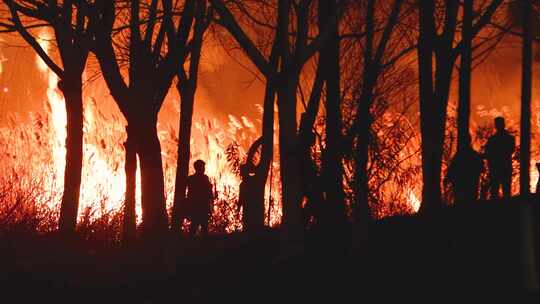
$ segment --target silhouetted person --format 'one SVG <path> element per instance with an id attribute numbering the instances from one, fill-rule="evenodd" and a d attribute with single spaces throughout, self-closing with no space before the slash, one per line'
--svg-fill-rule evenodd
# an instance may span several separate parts
<path id="1" fill-rule="evenodd" d="M 212 189 L 212 185 L 207 175 L 205 175 L 205 163 L 201 160 L 194 161 L 195 174 L 189 176 L 187 180 L 187 201 L 190 206 L 189 211 L 189 216 L 191 220 L 190 231 L 190 235 L 195 235 L 198 228 L 201 227 L 201 234 L 207 234 L 208 230 L 209 219 L 212 211 L 212 207 L 214 196 Z"/>
<path id="2" fill-rule="evenodd" d="M 494 121 L 495 123 L 496 133 L 489 138 L 485 147 L 485 151 L 484 155 L 488 162 L 490 190 L 491 199 L 499 198 L 499 190 L 502 186 L 503 197 L 508 198 L 511 194 L 512 161 L 512 157 L 515 147 L 515 137 L 508 133 L 508 132 L 505 128 L 505 122 L 503 117 L 496 117 Z"/>
<path id="3" fill-rule="evenodd" d="M 259 228 L 258 226 L 257 217 L 259 212 L 258 207 L 256 203 L 253 191 L 254 187 L 253 167 L 248 163 L 240 166 L 240 175 L 242 180 L 239 187 L 239 197 L 237 206 L 238 210 L 241 208 L 243 209 L 242 221 L 243 225 L 243 231 L 250 232 Z"/>
<path id="4" fill-rule="evenodd" d="M 456 204 L 457 203 L 463 203 L 472 202 L 478 199 L 479 189 L 479 180 L 484 166 L 481 155 L 472 148 L 470 144 L 471 140 L 470 135 L 467 135 L 466 140 L 462 146 L 458 147 L 458 150 L 451 162 L 448 169 L 446 177 L 446 181 L 452 185 Z"/>

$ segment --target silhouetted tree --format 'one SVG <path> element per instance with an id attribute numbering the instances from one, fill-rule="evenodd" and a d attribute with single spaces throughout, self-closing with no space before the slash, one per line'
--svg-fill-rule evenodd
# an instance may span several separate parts
<path id="1" fill-rule="evenodd" d="M 465 145 L 470 145 L 470 141 L 468 140 L 470 120 L 471 87 L 472 49 L 472 22 L 474 5 L 474 1 L 463 1 L 462 18 L 462 46 L 460 54 L 459 87 L 458 116 L 457 120 L 458 138 L 458 147 L 457 152 L 462 151 L 461 147 Z"/>
<path id="2" fill-rule="evenodd" d="M 203 0 L 198 0 L 195 15 L 195 23 L 192 38 L 189 63 L 189 70 L 186 72 L 184 65 L 181 66 L 178 72 L 178 78 L 177 89 L 181 98 L 180 111 L 179 134 L 178 153 L 172 216 L 171 221 L 171 231 L 178 233 L 181 224 L 179 211 L 186 197 L 186 184 L 189 171 L 190 152 L 191 127 L 198 77 L 198 72 L 204 33 L 209 24 L 207 16 L 207 1 Z"/>
<path id="3" fill-rule="evenodd" d="M 428 211 L 442 206 L 441 189 L 441 172 L 447 108 L 454 63 L 463 45 L 463 41 L 455 41 L 458 19 L 459 1 L 447 1 L 421 0 L 418 3 L 419 19 L 418 58 L 420 110 L 420 124 L 422 140 L 422 168 L 423 182 L 421 211 Z M 483 27 L 487 25 L 503 0 L 495 0 L 490 2 L 476 19 L 476 23 L 472 24 L 471 37 L 476 36 Z M 442 21 L 439 26 L 436 21 Z"/>
<path id="4" fill-rule="evenodd" d="M 531 28 L 532 18 L 532 12 L 533 8 L 531 0 L 522 0 L 521 15 L 523 35 L 522 40 L 522 67 L 521 90 L 521 104 L 520 127 L 520 195 L 527 196 L 530 192 L 530 159 L 531 137 L 531 106 L 532 84 L 532 61 L 533 57 L 532 50 L 533 32 Z"/>
<path id="5" fill-rule="evenodd" d="M 130 196 L 134 194 L 134 181 L 136 164 L 132 163 L 137 155 L 141 168 L 142 220 L 144 239 L 154 239 L 163 235 L 167 229 L 167 217 L 164 193 L 164 180 L 160 145 L 157 133 L 157 116 L 174 78 L 187 57 L 197 0 L 186 0 L 181 4 L 168 0 L 143 2 L 134 0 L 123 4 L 112 1 L 99 0 L 92 3 L 79 1 L 79 7 L 90 17 L 94 38 L 94 46 L 93 51 L 98 59 L 103 75 L 111 94 L 127 121 L 126 161 L 127 177 L 128 181 L 127 192 Z M 134 197 L 126 197 L 127 225 L 132 228 L 124 233 L 133 237 L 134 207 Z M 128 41 L 116 41 L 112 34 L 118 31 L 128 31 Z M 120 63 L 124 60 L 128 67 L 127 73 L 123 73 Z M 127 20 L 122 17 L 127 14 Z"/>
<path id="6" fill-rule="evenodd" d="M 253 218 L 250 222 L 254 223 L 253 227 L 255 232 L 260 231 L 264 226 L 264 202 L 265 188 L 270 168 L 273 158 L 274 136 L 274 110 L 276 94 L 275 84 L 273 78 L 267 78 L 264 94 L 262 126 L 262 136 L 254 142 L 248 151 L 246 159 L 246 163 L 252 164 L 253 168 L 253 179 L 251 191 L 251 199 L 250 203 L 254 205 L 252 209 L 257 211 L 252 214 Z M 277 71 L 279 60 L 278 51 L 279 39 L 274 39 L 273 46 L 269 58 L 269 64 L 272 70 Z M 255 153 L 260 150 L 258 165 L 254 162 Z"/>
<path id="7" fill-rule="evenodd" d="M 521 90 L 520 140 L 520 151 L 519 156 L 520 166 L 520 196 L 524 199 L 528 198 L 530 194 L 530 159 L 531 137 L 531 107 L 532 87 L 533 31 L 532 27 L 533 15 L 533 0 L 522 0 L 520 4 L 522 36 L 522 67 Z M 538 282 L 536 268 L 535 248 L 534 239 L 532 211 L 529 204 L 521 204 L 520 209 L 521 239 L 521 269 L 523 286 L 527 288 L 538 288 Z"/>
<path id="8" fill-rule="evenodd" d="M 356 139 L 356 144 L 351 146 L 354 150 L 355 157 L 354 182 L 355 202 L 353 215 L 357 225 L 361 225 L 361 238 L 367 237 L 367 223 L 371 218 L 368 195 L 369 190 L 368 181 L 368 170 L 370 138 L 370 129 L 373 121 L 372 108 L 376 98 L 376 90 L 380 77 L 384 70 L 393 64 L 412 50 L 411 46 L 401 45 L 389 51 L 394 30 L 401 14 L 403 1 L 399 0 L 391 2 L 391 9 L 389 14 L 381 23 L 377 23 L 376 14 L 381 14 L 375 0 L 369 0 L 365 5 L 365 34 L 363 38 L 363 53 L 359 55 L 363 61 L 361 83 L 358 90 L 357 108 L 353 124 L 350 131 L 350 140 Z"/>
<path id="9" fill-rule="evenodd" d="M 252 143 L 244 164 L 251 168 L 250 177 L 249 201 L 247 203 L 252 204 L 253 210 L 257 210 L 256 214 L 246 214 L 244 208 L 244 217 L 255 217 L 245 221 L 253 222 L 253 227 L 244 227 L 244 231 L 251 232 L 257 231 L 264 226 L 264 217 L 260 217 L 260 211 L 264 212 L 264 198 L 268 175 L 273 160 L 274 138 L 274 108 L 276 101 L 276 79 L 274 76 L 279 72 L 281 36 L 285 31 L 282 27 L 278 30 L 270 32 L 270 35 L 264 31 L 255 33 L 266 38 L 264 39 L 250 40 L 246 33 L 242 33 L 242 29 L 235 19 L 231 11 L 221 3 L 214 3 L 219 16 L 217 22 L 227 29 L 233 30 L 244 39 L 246 43 L 261 53 L 268 52 L 268 59 L 264 58 L 265 64 L 264 68 L 268 68 L 267 72 L 261 72 L 265 85 L 263 106 L 262 129 L 262 136 Z M 261 2 L 253 1 L 264 8 L 265 4 Z M 255 154 L 258 154 L 258 163 L 255 163 Z M 258 41 L 260 45 L 255 45 L 253 41 Z M 236 3 L 241 7 L 242 3 Z M 247 56 L 253 61 L 253 57 Z"/>
<path id="10" fill-rule="evenodd" d="M 278 53 L 279 59 L 279 73 L 274 72 L 270 63 L 253 42 L 244 29 L 242 29 L 229 9 L 223 1 L 213 0 L 211 2 L 219 16 L 218 22 L 227 29 L 260 72 L 266 77 L 274 80 L 277 96 L 279 127 L 280 171 L 282 188 L 283 216 L 282 225 L 285 237 L 295 240 L 302 238 L 302 222 L 300 201 L 301 197 L 301 184 L 298 163 L 298 128 L 296 119 L 297 107 L 297 91 L 300 74 L 305 62 L 315 54 L 331 33 L 330 27 L 326 27 L 324 32 L 319 34 L 314 38 L 308 39 L 309 22 L 308 15 L 313 1 L 303 0 L 298 2 L 287 0 L 279 0 L 275 5 L 276 24 L 270 27 L 276 32 L 275 36 L 279 41 Z M 333 15 L 327 24 L 332 24 L 338 21 L 339 15 Z M 290 24 L 295 24 L 296 31 L 289 33 Z"/>
<path id="11" fill-rule="evenodd" d="M 343 177 L 343 166 L 342 162 L 343 158 L 343 126 L 341 114 L 342 96 L 341 98 L 340 46 L 339 26 L 337 22 L 331 22 L 332 17 L 338 15 L 338 2 L 334 0 L 318 1 L 318 20 L 319 34 L 328 29 L 329 33 L 323 46 L 319 52 L 319 59 L 318 64 L 325 81 L 325 127 L 326 137 L 325 146 L 322 157 L 321 180 L 320 186 L 323 186 L 325 200 L 318 220 L 325 222 L 326 228 L 332 228 L 336 229 L 342 226 L 346 221 L 346 217 L 344 200 Z"/>
<path id="12" fill-rule="evenodd" d="M 22 1 L 2 0 L 9 9 L 10 17 L 0 25 L 10 31 L 16 31 L 34 50 L 45 63 L 59 78 L 58 89 L 64 94 L 67 118 L 66 155 L 66 161 L 64 173 L 64 190 L 60 209 L 59 228 L 60 233 L 66 237 L 73 233 L 76 226 L 79 203 L 83 150 L 83 125 L 82 74 L 85 69 L 90 47 L 90 35 L 88 31 L 88 18 L 79 11 L 74 9 L 73 1 Z M 35 35 L 29 28 L 36 28 L 36 24 L 45 29 L 52 29 L 54 36 L 54 40 L 58 49 L 60 58 L 59 62 L 49 55 L 38 42 L 41 37 Z"/>

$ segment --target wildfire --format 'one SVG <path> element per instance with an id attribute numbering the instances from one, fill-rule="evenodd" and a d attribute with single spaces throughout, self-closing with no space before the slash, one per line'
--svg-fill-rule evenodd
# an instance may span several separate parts
<path id="1" fill-rule="evenodd" d="M 123 203 L 125 191 L 125 173 L 122 166 L 111 167 L 111 160 L 119 164 L 123 151 L 119 150 L 112 154 L 106 154 L 106 146 L 115 144 L 107 143 L 101 138 L 101 147 L 98 147 L 97 135 L 103 135 L 102 127 L 110 122 L 100 121 L 96 115 L 98 111 L 95 102 L 85 100 L 84 109 L 83 166 L 80 196 L 79 215 L 85 208 L 95 208 L 98 202 L 100 211 L 107 212 L 120 209 Z M 65 106 L 65 101 L 61 93 L 57 90 L 58 78 L 37 55 L 36 62 L 38 68 L 47 79 L 46 101 L 50 111 L 51 131 L 49 135 L 52 149 L 52 159 L 54 163 L 55 179 L 53 192 L 56 197 L 52 202 L 58 202 L 62 192 L 66 151 L 65 145 L 67 120 Z M 140 170 L 137 169 L 137 185 L 136 202 L 137 214 L 141 215 L 140 198 Z M 50 35 L 46 32 L 42 32 L 39 41 L 43 49 L 48 51 Z"/>
<path id="2" fill-rule="evenodd" d="M 83 164 L 79 211 L 82 216 L 84 210 L 90 208 L 99 211 L 92 216 L 99 217 L 103 212 L 120 211 L 123 205 L 125 192 L 124 152 L 122 143 L 125 139 L 123 120 L 119 115 L 103 113 L 96 96 L 84 96 L 84 133 Z M 217 196 L 213 217 L 226 232 L 241 229 L 240 213 L 235 212 L 235 203 L 238 197 L 238 190 L 241 180 L 231 169 L 226 156 L 227 145 L 237 141 L 241 155 L 245 154 L 250 145 L 260 134 L 256 127 L 257 123 L 245 116 L 228 115 L 225 124 L 204 110 L 194 117 L 191 142 L 191 162 L 197 159 L 203 159 L 206 163 L 206 172 L 213 182 Z M 47 136 L 52 170 L 45 183 L 50 199 L 46 200 L 52 209 L 57 207 L 62 197 L 65 161 L 66 115 L 64 98 L 57 88 L 58 78 L 37 55 L 35 64 L 47 81 L 46 100 L 48 121 Z M 172 208 L 176 168 L 177 138 L 177 128 L 161 123 L 158 126 L 162 149 L 165 180 L 166 203 L 168 208 Z M 274 203 L 279 202 L 280 190 L 278 165 L 274 160 L 268 183 L 265 203 L 267 223 L 273 226 L 279 224 L 281 216 L 281 207 Z M 402 200 L 413 212 L 418 212 L 421 202 L 414 189 L 405 190 Z M 137 222 L 141 221 L 140 188 L 140 169 L 137 173 L 136 204 Z M 535 188 L 538 176 L 534 160 L 531 165 L 531 189 Z M 44 32 L 39 41 L 44 49 L 48 51 L 50 34 Z M 170 98 L 167 102 L 180 103 Z M 190 165 L 190 174 L 194 169 Z"/>
<path id="3" fill-rule="evenodd" d="M 124 150 L 122 143 L 125 139 L 123 120 L 119 116 L 105 114 L 101 110 L 94 96 L 84 96 L 84 115 L 83 162 L 79 210 L 80 218 L 86 208 L 98 211 L 92 215 L 96 218 L 106 212 L 121 210 L 124 201 L 125 191 Z M 206 174 L 212 179 L 217 197 L 213 217 L 225 227 L 219 228 L 229 232 L 241 228 L 240 214 L 234 212 L 240 181 L 239 176 L 232 172 L 226 156 L 226 146 L 233 142 L 238 142 L 240 151 L 243 155 L 249 146 L 259 135 L 254 122 L 244 115 L 239 119 L 232 115 L 228 116 L 227 127 L 223 126 L 216 118 L 205 118 L 211 115 L 202 115 L 193 124 L 191 143 L 191 162 L 197 159 L 203 159 L 206 163 Z M 50 207 L 57 207 L 62 197 L 66 152 L 65 143 L 67 122 L 64 98 L 57 88 L 58 78 L 37 55 L 36 64 L 39 70 L 47 81 L 46 102 L 49 118 L 45 121 L 49 122 L 47 138 L 50 147 L 53 173 L 48 176 L 46 181 Z M 172 206 L 176 168 L 177 146 L 178 142 L 176 128 L 163 129 L 168 125 L 159 123 L 158 128 L 162 150 L 165 180 L 166 203 L 169 210 Z M 278 174 L 273 173 L 269 182 L 273 185 L 267 189 L 266 199 L 267 219 L 271 226 L 278 224 L 281 214 L 280 206 L 269 206 L 279 198 Z M 141 221 L 140 186 L 140 168 L 137 172 L 136 204 L 137 222 Z M 50 33 L 42 32 L 39 41 L 44 50 L 49 51 Z M 274 162 L 273 171 L 278 166 Z M 194 169 L 190 165 L 190 174 Z"/>
<path id="4" fill-rule="evenodd" d="M 105 88 L 98 88 L 99 93 L 94 90 L 87 90 L 84 99 L 84 132 L 83 165 L 80 198 L 79 215 L 88 207 L 98 211 L 94 216 L 99 217 L 101 212 L 120 211 L 124 202 L 125 188 L 124 155 L 123 144 L 125 140 L 124 121 L 120 115 L 109 108 L 104 113 L 100 95 L 106 97 Z M 261 123 L 247 116 L 228 115 L 225 120 L 219 120 L 206 109 L 196 108 L 191 141 L 191 162 L 197 159 L 203 159 L 206 163 L 206 172 L 213 182 L 217 196 L 213 218 L 222 222 L 224 231 L 231 231 L 241 229 L 240 214 L 235 212 L 240 178 L 231 169 L 226 156 L 227 146 L 233 142 L 238 143 L 240 154 L 244 155 L 253 141 L 261 134 L 256 125 Z M 62 196 L 65 159 L 66 116 L 65 109 L 65 102 L 61 93 L 57 88 L 58 78 L 37 55 L 35 64 L 46 80 L 46 102 L 47 108 L 46 129 L 47 147 L 40 153 L 50 153 L 50 168 L 42 168 L 51 171 L 45 182 L 50 207 L 57 207 Z M 162 149 L 165 180 L 166 203 L 169 210 L 172 205 L 175 179 L 178 137 L 177 121 L 164 121 L 160 118 L 158 129 Z M 381 208 L 380 217 L 392 214 L 392 208 L 409 212 L 417 212 L 421 203 L 416 184 L 410 189 L 400 189 L 403 185 L 391 183 L 381 188 L 387 199 L 399 203 L 403 207 Z M 266 200 L 267 222 L 271 225 L 279 224 L 281 216 L 281 207 L 273 204 L 279 201 L 280 192 L 279 173 L 275 157 L 267 187 Z M 501 112 L 496 109 L 478 106 L 477 111 L 480 116 L 509 115 L 504 108 Z M 140 191 L 140 169 L 137 173 L 136 204 L 137 220 L 141 220 Z M 531 189 L 534 191 L 538 178 L 538 172 L 535 166 L 535 161 L 531 161 Z M 51 33 L 43 32 L 39 41 L 43 48 L 48 51 Z M 164 103 L 172 103 L 179 110 L 179 101 L 169 97 Z M 394 119 L 387 112 L 385 120 L 392 124 Z M 209 98 L 204 93 L 198 93 L 197 100 Z M 419 158 L 412 159 L 406 164 L 419 162 Z M 3 91 L 8 93 L 8 87 L 4 87 Z M 406 159 L 405 152 L 399 156 Z M 254 105 L 261 111 L 260 105 Z M 533 159 L 538 159 L 537 155 L 533 155 Z M 392 195 L 399 192 L 399 196 Z"/>
<path id="5" fill-rule="evenodd" d="M 418 212 L 419 208 L 420 208 L 421 202 L 419 198 L 417 197 L 413 191 L 409 190 L 408 201 L 409 205 L 413 208 L 414 212 Z"/>

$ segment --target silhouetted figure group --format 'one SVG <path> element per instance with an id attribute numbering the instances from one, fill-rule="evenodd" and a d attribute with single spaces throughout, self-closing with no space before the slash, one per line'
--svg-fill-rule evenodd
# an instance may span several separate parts
<path id="1" fill-rule="evenodd" d="M 206 235 L 208 232 L 209 221 L 212 213 L 214 197 L 213 186 L 205 172 L 205 163 L 201 160 L 194 161 L 195 174 L 189 176 L 187 180 L 187 194 L 185 204 L 184 202 L 182 217 L 190 219 L 191 223 L 190 222 L 189 235 L 194 236 L 199 228 L 202 235 Z"/>
<path id="2" fill-rule="evenodd" d="M 495 117 L 495 124 L 496 133 L 489 138 L 482 154 L 478 153 L 472 148 L 470 135 L 466 135 L 465 140 L 458 146 L 458 150 L 448 168 L 445 181 L 452 185 L 456 204 L 478 200 L 479 192 L 480 177 L 484 169 L 484 159 L 487 159 L 490 199 L 498 199 L 500 190 L 502 187 L 502 197 L 507 199 L 511 194 L 512 162 L 512 156 L 515 149 L 515 137 L 505 129 L 504 117 Z M 199 227 L 202 235 L 207 234 L 209 222 L 213 207 L 214 195 L 212 183 L 205 173 L 205 162 L 197 159 L 194 163 L 195 173 L 187 178 L 187 192 L 186 199 L 182 213 L 182 218 L 188 218 L 191 222 L 189 232 L 192 236 L 196 234 Z M 239 189 L 239 196 L 237 210 L 243 209 L 243 215 L 242 219 L 244 231 L 252 231 L 260 226 L 259 214 L 264 214 L 264 206 L 257 206 L 254 190 L 254 167 L 249 161 L 240 166 L 240 173 L 241 181 Z M 316 197 L 310 197 L 309 210 L 316 208 Z M 540 164 L 536 164 L 540 169 Z"/>
<path id="3" fill-rule="evenodd" d="M 458 203 L 470 202 L 478 200 L 480 175 L 484 169 L 484 164 L 483 159 L 487 160 L 490 199 L 496 199 L 500 198 L 499 193 L 502 187 L 502 197 L 507 199 L 511 194 L 512 162 L 512 158 L 515 148 L 515 137 L 508 132 L 505 128 L 504 117 L 496 117 L 494 121 L 495 125 L 496 133 L 489 138 L 484 148 L 484 153 L 480 154 L 472 148 L 470 135 L 467 134 L 465 142 L 458 146 L 458 150 L 451 162 L 448 168 L 446 179 L 453 187 L 455 202 Z"/>

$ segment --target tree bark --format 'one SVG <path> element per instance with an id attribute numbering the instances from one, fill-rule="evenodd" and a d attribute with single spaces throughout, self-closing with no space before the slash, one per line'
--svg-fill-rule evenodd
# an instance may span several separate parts
<path id="1" fill-rule="evenodd" d="M 243 216 L 243 224 L 244 222 L 243 231 L 250 233 L 259 232 L 264 226 L 264 193 L 267 175 L 268 171 L 261 170 L 261 166 L 268 164 L 268 159 L 264 159 L 263 156 L 266 158 L 268 156 L 261 153 L 259 165 L 254 163 L 254 156 L 259 148 L 263 149 L 264 137 L 260 137 L 252 143 L 248 151 L 245 164 L 255 166 L 254 173 L 251 183 L 248 188 L 240 187 L 240 197 L 242 197 L 244 209 Z"/>
<path id="2" fill-rule="evenodd" d="M 520 254 L 521 266 L 522 286 L 528 289 L 537 289 L 539 285 L 537 275 L 534 235 L 534 224 L 530 195 L 530 157 L 531 125 L 530 121 L 531 117 L 532 79 L 532 42 L 533 38 L 532 29 L 532 13 L 533 11 L 532 0 L 523 0 L 521 4 L 523 37 L 522 40 L 522 73 L 521 96 L 520 155 L 520 195 L 523 200 L 520 205 Z"/>
<path id="3" fill-rule="evenodd" d="M 278 94 L 277 105 L 278 103 L 279 133 L 280 169 L 282 189 L 282 201 L 283 219 L 282 224 L 285 235 L 285 238 L 289 238 L 294 241 L 303 239 L 303 230 L 301 222 L 300 190 L 297 148 L 296 96 L 296 91 L 298 79 L 291 70 L 291 75 L 284 75 L 283 82 L 278 90 Z"/>
<path id="4" fill-rule="evenodd" d="M 194 104 L 194 90 L 190 90 L 189 86 L 183 86 L 179 83 L 177 87 L 181 97 L 179 131 L 178 155 L 177 160 L 177 167 L 175 183 L 175 188 L 173 206 L 173 212 L 171 224 L 171 231 L 177 234 L 180 230 L 181 221 L 179 213 L 182 205 L 185 201 L 187 181 L 189 171 L 190 153 L 190 144 L 192 120 Z"/>
<path id="5" fill-rule="evenodd" d="M 441 184 L 441 173 L 443 149 L 445 134 L 445 125 L 453 65 L 455 58 L 452 45 L 455 33 L 458 2 L 447 2 L 446 8 L 445 22 L 443 32 L 437 36 L 434 17 L 434 0 L 424 0 L 419 2 L 420 18 L 420 30 L 418 46 L 420 113 L 420 120 L 422 144 L 421 150 L 422 158 L 422 177 L 423 183 L 421 212 L 428 212 L 443 207 Z M 435 84 L 433 78 L 433 53 L 436 57 L 435 66 Z"/>
<path id="6" fill-rule="evenodd" d="M 93 48 L 110 92 L 130 126 L 128 138 L 135 138 L 137 145 L 136 151 L 141 171 L 142 232 L 142 238 L 149 241 L 147 245 L 152 245 L 166 235 L 168 223 L 164 189 L 164 178 L 160 145 L 157 133 L 157 116 L 174 78 L 185 62 L 188 54 L 197 44 L 194 40 L 198 37 L 197 33 L 191 35 L 195 8 L 204 13 L 207 1 L 201 0 L 186 1 L 180 16 L 174 13 L 174 4 L 170 1 L 164 1 L 160 5 L 150 5 L 149 17 L 161 14 L 160 22 L 154 22 L 152 17 L 149 22 L 141 22 L 140 6 L 145 4 L 135 1 L 131 2 L 129 18 L 123 21 L 118 19 L 118 8 L 113 1 L 104 1 L 97 5 L 85 7 L 91 17 L 90 24 L 93 36 Z M 118 22 L 129 27 L 129 38 L 125 46 L 129 56 L 127 81 L 121 69 L 111 34 Z"/>
<path id="7" fill-rule="evenodd" d="M 263 108 L 262 136 L 261 155 L 260 162 L 257 168 L 255 179 L 254 197 L 257 204 L 262 204 L 262 209 L 264 212 L 264 199 L 266 184 L 270 168 L 272 166 L 274 143 L 274 109 L 276 92 L 274 87 L 273 80 L 267 80 Z M 271 56 L 272 65 L 276 68 L 277 66 L 277 58 L 275 59 Z M 264 227 L 264 213 L 263 216 L 261 227 Z M 270 227 L 270 222 L 268 224 Z"/>
<path id="8" fill-rule="evenodd" d="M 342 156 L 341 152 L 342 138 L 341 104 L 340 77 L 340 44 L 338 34 L 338 25 L 335 24 L 332 29 L 327 41 L 321 50 L 319 64 L 323 65 L 323 69 L 326 80 L 326 145 L 323 156 L 322 171 L 322 180 L 324 184 L 326 195 L 325 208 L 327 212 L 323 212 L 322 216 L 326 217 L 331 226 L 344 223 L 346 220 L 345 216 L 343 182 Z M 319 1 L 319 31 L 323 32 L 328 25 L 331 16 L 337 14 L 337 5 L 335 0 L 329 0 L 327 1 Z"/>
<path id="9" fill-rule="evenodd" d="M 124 145 L 125 149 L 125 163 L 126 185 L 123 220 L 122 241 L 122 245 L 129 246 L 136 238 L 136 196 L 135 198 L 136 190 L 136 182 L 137 160 L 136 153 L 137 149 L 136 138 L 133 137 L 133 131 L 127 131 L 131 128 L 128 124 L 126 127 L 127 139 Z"/>
<path id="10" fill-rule="evenodd" d="M 83 113 L 82 90 L 82 81 L 79 75 L 70 75 L 66 79 L 59 82 L 59 88 L 63 93 L 65 100 L 67 119 L 67 124 L 66 129 L 67 133 L 66 140 L 66 160 L 64 178 L 64 191 L 61 204 L 59 223 L 59 232 L 66 237 L 72 236 L 75 231 L 79 204 L 83 153 Z"/>
<path id="11" fill-rule="evenodd" d="M 470 115 L 471 79 L 472 73 L 471 69 L 472 61 L 472 28 L 473 0 L 468 1 L 464 1 L 463 8 L 462 50 L 461 50 L 459 84 L 458 121 L 457 119 L 458 127 L 458 153 L 466 148 L 470 147 L 470 143 L 469 139 L 470 133 L 469 127 Z"/>
<path id="12" fill-rule="evenodd" d="M 254 201 L 247 202 L 255 205 L 253 209 L 258 211 L 249 222 L 254 223 L 253 230 L 248 232 L 257 232 L 263 229 L 264 225 L 264 204 L 266 184 L 271 164 L 273 159 L 274 129 L 274 111 L 275 97 L 276 93 L 272 79 L 267 78 L 263 107 L 262 133 L 262 137 L 252 144 L 248 152 L 247 161 L 251 163 L 255 152 L 259 145 L 261 151 L 259 163 L 255 170 L 254 179 L 251 197 Z M 275 41 L 270 58 L 271 65 L 276 70 L 278 61 L 276 44 Z"/>
<path id="13" fill-rule="evenodd" d="M 526 195 L 530 194 L 530 158 L 531 136 L 531 105 L 532 83 L 532 31 L 530 22 L 531 18 L 532 5 L 529 0 L 523 0 L 522 7 L 523 14 L 522 18 L 523 22 L 522 55 L 522 70 L 521 93 L 520 138 L 520 195 Z"/>
<path id="14" fill-rule="evenodd" d="M 189 69 L 189 74 L 186 76 L 182 66 L 180 73 L 179 82 L 177 85 L 177 89 L 181 97 L 181 109 L 179 127 L 179 137 L 177 163 L 177 168 L 175 180 L 175 189 L 171 222 L 171 232 L 176 233 L 180 232 L 181 220 L 179 213 L 181 206 L 185 200 L 187 181 L 189 171 L 190 153 L 190 144 L 192 120 L 196 90 L 198 81 L 198 69 L 200 61 L 203 37 L 206 27 L 205 15 L 206 15 L 206 0 L 198 0 L 195 11 L 195 22 Z"/>
<path id="15" fill-rule="evenodd" d="M 368 166 L 369 160 L 369 151 L 370 129 L 372 119 L 370 111 L 373 98 L 373 81 L 371 81 L 370 77 L 364 78 L 363 91 L 359 98 L 359 103 L 356 134 L 358 141 L 355 147 L 355 181 L 356 203 L 354 210 L 355 221 L 359 223 L 369 223 L 372 218 L 369 202 Z"/>
<path id="16" fill-rule="evenodd" d="M 424 109 L 428 110 L 424 112 L 420 122 L 424 121 L 424 126 L 422 129 L 422 150 L 423 184 L 421 212 L 428 212 L 443 207 L 441 180 L 442 163 L 445 135 L 445 125 L 447 114 L 447 107 L 453 67 L 451 53 L 440 52 L 436 59 L 435 83 L 434 94 L 431 94 L 432 99 L 425 102 L 430 102 L 429 106 L 424 104 Z"/>
<path id="17" fill-rule="evenodd" d="M 137 152 L 139 159 L 141 171 L 141 200 L 143 225 L 142 228 L 142 237 L 146 240 L 155 240 L 164 236 L 167 229 L 167 217 L 164 193 L 164 178 L 160 143 L 157 134 L 157 115 L 149 115 L 151 114 L 140 117 L 136 124 L 136 134 L 129 134 L 138 137 Z M 129 120 L 127 124 L 132 124 Z"/>
<path id="18" fill-rule="evenodd" d="M 434 105 L 435 101 L 433 97 L 432 60 L 434 30 L 434 22 L 433 18 L 434 10 L 434 5 L 433 1 L 427 0 L 419 2 L 420 17 L 419 18 L 420 25 L 418 49 L 419 79 L 420 113 L 420 119 L 422 143 L 422 179 L 423 183 L 422 196 L 422 206 L 427 206 L 431 205 L 434 198 L 433 192 L 435 189 L 431 190 L 434 172 L 432 172 L 435 166 L 433 163 L 434 149 L 435 142 L 431 142 L 433 137 L 431 126 L 433 122 L 430 115 L 433 115 Z"/>
<path id="19" fill-rule="evenodd" d="M 369 204 L 369 180 L 368 171 L 370 140 L 370 132 L 373 119 L 371 112 L 371 108 L 375 101 L 375 91 L 379 77 L 383 69 L 383 58 L 394 27 L 397 23 L 403 1 L 397 0 L 394 2 L 393 7 L 378 43 L 376 43 L 375 34 L 375 1 L 371 0 L 367 2 L 366 15 L 366 27 L 365 44 L 363 52 L 363 70 L 361 91 L 358 100 L 358 107 L 354 123 L 352 128 L 351 141 L 351 145 L 353 145 L 353 139 L 357 137 L 357 142 L 355 146 L 355 161 L 354 190 L 356 195 L 353 215 L 355 222 L 355 230 L 360 242 L 353 242 L 354 246 L 358 245 L 363 241 L 367 240 L 369 223 L 371 222 L 372 216 Z"/>

